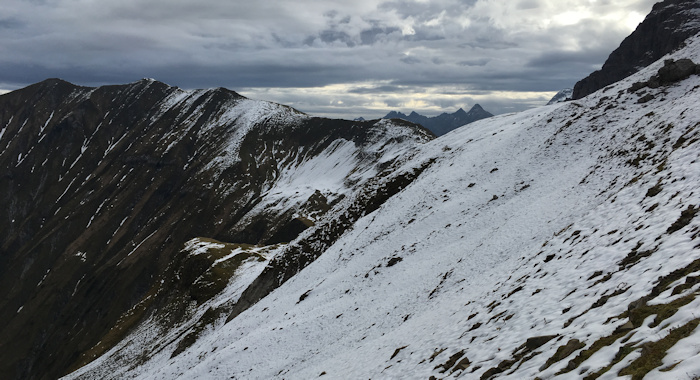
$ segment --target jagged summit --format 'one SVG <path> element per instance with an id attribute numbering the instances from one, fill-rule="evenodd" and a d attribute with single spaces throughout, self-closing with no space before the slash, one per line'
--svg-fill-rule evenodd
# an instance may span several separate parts
<path id="1" fill-rule="evenodd" d="M 700 32 L 700 2 L 696 0 L 664 0 L 654 5 L 652 11 L 630 36 L 624 39 L 618 48 L 611 53 L 601 69 L 578 82 L 574 87 L 572 98 L 579 99 L 622 79 L 634 73 L 684 45 L 686 40 Z"/>
<path id="2" fill-rule="evenodd" d="M 419 114 L 413 111 L 408 115 L 395 111 L 390 111 L 383 119 L 402 119 L 416 123 L 421 125 L 433 132 L 436 136 L 440 136 L 450 131 L 462 126 L 473 122 L 479 120 L 493 116 L 492 114 L 484 110 L 479 104 L 475 104 L 467 113 L 461 108 L 452 114 L 444 113 L 434 117 L 427 117 Z"/>

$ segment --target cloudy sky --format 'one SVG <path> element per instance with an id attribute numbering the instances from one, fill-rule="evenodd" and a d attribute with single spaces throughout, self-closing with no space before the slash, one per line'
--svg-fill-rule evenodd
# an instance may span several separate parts
<path id="1" fill-rule="evenodd" d="M 479 104 L 496 115 L 544 104 L 555 92 L 572 84 L 601 66 L 605 59 L 649 12 L 656 0 L 358 0 L 350 1 L 192 0 L 2 0 L 0 23 L 0 90 L 12 90 L 54 76 L 82 85 L 129 83 L 147 76 L 186 89 L 224 86 L 252 98 L 276 101 L 317 116 L 379 118 L 391 110 L 407 112 L 414 110 L 430 116 Z"/>

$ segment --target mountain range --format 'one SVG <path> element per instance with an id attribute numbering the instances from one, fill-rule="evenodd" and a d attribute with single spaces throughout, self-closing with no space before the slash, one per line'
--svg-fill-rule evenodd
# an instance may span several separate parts
<path id="1" fill-rule="evenodd" d="M 0 229 L 0 379 L 303 379 L 406 378 L 429 379 L 691 379 L 700 377 L 700 279 L 700 162 L 700 34 L 685 34 L 698 22 L 697 1 L 664 0 L 624 43 L 652 52 L 651 25 L 664 25 L 681 44 L 651 62 L 638 61 L 630 75 L 610 83 L 584 79 L 587 95 L 518 113 L 489 117 L 439 137 L 419 125 L 401 119 L 354 121 L 315 118 L 283 105 L 248 99 L 228 89 L 184 90 L 153 80 L 90 89 L 53 78 L 0 96 Z"/>
<path id="2" fill-rule="evenodd" d="M 482 108 L 479 104 L 475 104 L 468 113 L 461 108 L 452 114 L 444 113 L 434 117 L 429 117 L 421 115 L 413 111 L 407 115 L 400 112 L 394 111 L 389 112 L 383 119 L 403 119 L 420 125 L 426 128 L 432 132 L 437 136 L 441 136 L 457 128 L 478 120 L 494 116 Z"/>

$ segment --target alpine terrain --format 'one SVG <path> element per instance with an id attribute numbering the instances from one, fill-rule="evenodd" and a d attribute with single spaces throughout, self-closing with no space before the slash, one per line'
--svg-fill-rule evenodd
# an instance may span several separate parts
<path id="1" fill-rule="evenodd" d="M 385 119 L 403 119 L 420 125 L 426 128 L 432 132 L 437 136 L 441 136 L 455 129 L 478 120 L 494 116 L 491 113 L 483 109 L 479 104 L 476 104 L 467 112 L 461 108 L 452 114 L 444 113 L 434 117 L 428 117 L 417 113 L 413 111 L 408 115 L 393 110 L 383 117 Z"/>
<path id="2" fill-rule="evenodd" d="M 562 90 L 555 94 L 552 98 L 546 105 L 550 105 L 566 101 L 571 100 L 571 98 L 573 93 L 573 89 L 571 88 L 567 88 Z"/>
<path id="3" fill-rule="evenodd" d="M 401 120 L 347 121 L 315 118 L 275 103 L 251 100 L 225 89 L 186 91 L 152 80 L 89 89 L 53 79 L 0 96 L 1 231 L 0 250 L 0 377 L 12 379 L 326 379 L 700 379 L 700 106 L 700 34 L 683 35 L 699 20 L 698 1 L 667 0 L 658 4 L 629 40 L 643 50 L 644 39 L 639 33 L 651 21 L 682 32 L 683 42 L 651 62 L 637 64 L 633 72 L 573 100 L 477 121 L 437 138 L 420 126 Z"/>
<path id="4" fill-rule="evenodd" d="M 332 209 L 349 213 L 332 231 L 313 232 L 314 244 L 321 244 L 320 236 L 331 241 L 372 205 L 354 204 L 358 189 L 379 189 L 378 178 L 394 173 L 393 165 L 406 157 L 406 148 L 433 138 L 430 132 L 402 121 L 355 122 L 312 118 L 283 105 L 251 100 L 223 88 L 188 92 L 149 79 L 126 85 L 85 89 L 53 78 L 0 97 L 0 201 L 4 205 L 0 222 L 0 286 L 3 296 L 0 302 L 0 379 L 54 379 L 82 366 L 118 342 L 156 311 L 165 325 L 201 316 L 192 309 L 190 303 L 202 305 L 223 290 L 239 266 L 254 277 L 275 256 L 279 260 L 304 248 L 304 255 L 289 261 L 270 278 L 270 287 L 292 275 L 322 248 L 287 246 L 303 231 L 320 222 L 324 214 Z M 391 188 L 380 194 L 371 193 L 368 202 L 377 202 L 398 190 Z M 190 255 L 207 247 L 223 248 L 200 255 Z M 224 305 L 217 312 L 229 311 Z"/>

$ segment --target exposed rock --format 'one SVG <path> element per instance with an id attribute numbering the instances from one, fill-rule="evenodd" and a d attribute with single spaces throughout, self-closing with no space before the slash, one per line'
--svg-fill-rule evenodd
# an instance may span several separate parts
<path id="1" fill-rule="evenodd" d="M 435 367 L 435 369 L 442 368 L 441 373 L 445 373 L 451 368 L 456 365 L 456 364 L 460 366 L 459 370 L 467 368 L 470 362 L 466 357 L 458 363 L 456 362 L 465 355 L 464 349 L 451 356 L 446 362 Z"/>
<path id="2" fill-rule="evenodd" d="M 666 0 L 655 4 L 651 12 L 632 34 L 626 38 L 616 50 L 612 52 L 604 64 L 601 70 L 596 71 L 575 84 L 572 98 L 576 100 L 581 98 L 630 75 L 683 46 L 687 38 L 696 34 L 700 31 L 700 25 L 697 21 L 700 2 L 692 0 Z"/>
<path id="3" fill-rule="evenodd" d="M 681 59 L 675 62 L 672 58 L 664 61 L 664 66 L 659 69 L 656 75 L 653 75 L 647 82 L 635 82 L 628 90 L 628 92 L 636 92 L 647 87 L 653 89 L 669 85 L 687 78 L 692 75 L 696 74 L 700 69 L 700 65 L 695 64 L 691 59 Z M 647 94 L 638 100 L 639 103 L 645 103 L 654 98 L 651 94 Z"/>
<path id="4" fill-rule="evenodd" d="M 659 81 L 662 85 L 676 82 L 686 78 L 693 74 L 697 71 L 697 66 L 691 59 L 681 59 L 677 61 L 670 59 L 665 61 L 664 66 L 658 70 Z"/>
<path id="5" fill-rule="evenodd" d="M 548 342 L 553 339 L 557 337 L 556 335 L 548 335 L 546 336 L 541 336 L 528 338 L 525 344 L 526 348 L 531 351 L 540 347 Z"/>
<path id="6" fill-rule="evenodd" d="M 638 100 L 638 103 L 645 103 L 649 101 L 654 99 L 654 96 L 651 94 L 647 94 L 643 96 Z"/>

